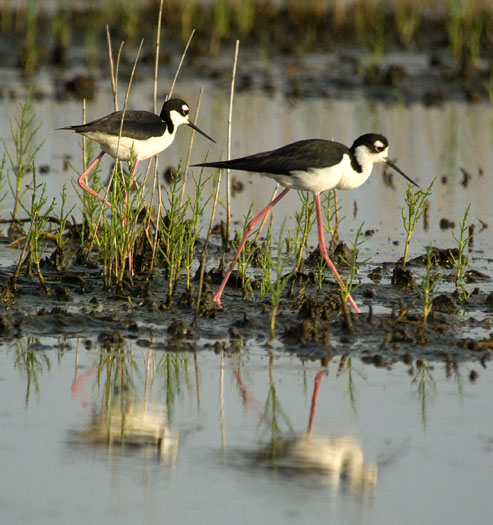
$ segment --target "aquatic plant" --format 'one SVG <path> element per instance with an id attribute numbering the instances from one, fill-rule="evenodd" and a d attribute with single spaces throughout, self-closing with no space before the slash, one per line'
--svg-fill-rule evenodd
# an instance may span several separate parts
<path id="1" fill-rule="evenodd" d="M 425 270 L 421 282 L 421 288 L 418 288 L 418 292 L 423 302 L 423 321 L 425 324 L 432 309 L 433 301 L 438 291 L 438 285 L 440 280 L 440 276 L 433 268 L 432 254 L 433 250 L 432 246 L 428 246 L 426 253 L 426 263 Z"/>
<path id="2" fill-rule="evenodd" d="M 11 215 L 12 219 L 17 219 L 20 203 L 26 188 L 23 187 L 24 179 L 31 168 L 37 154 L 44 143 L 44 139 L 39 145 L 35 143 L 36 136 L 42 124 L 35 125 L 35 115 L 32 103 L 32 88 L 27 91 L 24 102 L 20 104 L 20 117 L 14 117 L 14 123 L 10 120 L 10 129 L 11 135 L 15 148 L 15 152 L 10 152 L 4 137 L 2 140 L 11 169 L 14 174 L 14 184 L 8 179 L 9 186 L 14 198 L 14 207 Z"/>
<path id="3" fill-rule="evenodd" d="M 298 192 L 302 205 L 295 213 L 294 216 L 296 224 L 293 234 L 293 249 L 296 256 L 296 262 L 292 273 L 296 273 L 300 268 L 302 259 L 303 251 L 307 244 L 308 237 L 313 225 L 313 219 L 314 204 L 311 192 Z"/>
<path id="4" fill-rule="evenodd" d="M 413 192 L 412 185 L 408 184 L 406 191 L 405 203 L 406 207 L 401 207 L 401 215 L 404 227 L 407 233 L 405 242 L 403 260 L 402 262 L 404 266 L 406 263 L 410 245 L 411 237 L 414 232 L 417 223 L 427 208 L 427 197 L 431 194 L 431 190 L 436 178 L 436 176 L 425 191 L 419 189 Z"/>
<path id="5" fill-rule="evenodd" d="M 185 237 L 184 241 L 185 251 L 183 264 L 186 272 L 186 289 L 190 290 L 191 273 L 191 269 L 194 259 L 196 242 L 199 236 L 201 230 L 199 226 L 200 219 L 211 197 L 203 199 L 204 188 L 212 176 L 204 178 L 202 170 L 198 177 L 193 176 L 195 187 L 194 199 L 188 199 L 187 206 L 190 211 L 191 217 L 188 222 L 188 226 L 185 230 Z"/>
<path id="6" fill-rule="evenodd" d="M 222 38 L 228 33 L 231 23 L 232 13 L 229 0 L 213 0 L 213 21 L 211 34 L 210 51 L 212 55 L 217 55 L 219 51 Z"/>
<path id="7" fill-rule="evenodd" d="M 266 343 L 267 345 L 271 345 L 275 337 L 275 332 L 276 316 L 279 308 L 281 296 L 286 286 L 292 275 L 292 272 L 283 276 L 284 260 L 282 250 L 282 242 L 284 226 L 284 221 L 279 234 L 277 245 L 277 255 L 275 269 L 276 267 L 276 276 L 275 280 L 270 282 L 270 294 L 272 309 L 270 323 L 270 336 Z"/>
<path id="8" fill-rule="evenodd" d="M 400 42 L 406 47 L 408 47 L 413 43 L 415 34 L 420 24 L 422 17 L 422 11 L 420 10 L 420 6 L 417 6 L 415 0 L 400 0 L 395 7 L 395 22 Z"/>
<path id="9" fill-rule="evenodd" d="M 449 47 L 458 67 L 463 59 L 464 50 L 468 50 L 470 54 L 470 59 L 474 66 L 478 64 L 481 46 L 481 39 L 484 26 L 484 19 L 479 10 L 479 3 L 475 0 L 447 0 L 446 21 L 446 26 L 449 39 Z"/>
<path id="10" fill-rule="evenodd" d="M 380 64 L 385 54 L 387 44 L 385 26 L 385 13 L 375 0 L 357 0 L 355 6 L 355 15 L 354 19 L 356 32 L 368 54 L 370 71 Z"/>
<path id="11" fill-rule="evenodd" d="M 262 300 L 267 296 L 270 290 L 274 264 L 272 255 L 271 232 L 268 233 L 262 244 L 262 247 L 260 251 L 259 262 L 261 274 L 261 277 L 259 289 L 259 296 Z"/>
<path id="12" fill-rule="evenodd" d="M 466 248 L 468 247 L 471 236 L 469 232 L 469 226 L 467 223 L 471 205 L 470 203 L 466 209 L 462 219 L 459 224 L 459 233 L 457 234 L 452 231 L 452 238 L 456 241 L 457 249 L 457 255 L 456 257 L 451 249 L 449 252 L 456 268 L 455 281 L 455 286 L 457 294 L 460 300 L 464 301 L 469 299 L 473 291 L 474 290 L 466 291 L 465 283 L 467 260 L 465 253 Z"/>
<path id="13" fill-rule="evenodd" d="M 35 0 L 28 0 L 26 7 L 25 31 L 23 44 L 21 54 L 21 61 L 23 73 L 28 76 L 34 74 L 39 64 L 41 56 L 41 47 L 38 38 L 39 29 L 38 25 L 39 23 L 38 2 Z"/>
<path id="14" fill-rule="evenodd" d="M 67 241 L 64 239 L 63 235 L 65 231 L 68 219 L 73 210 L 75 206 L 74 204 L 71 209 L 66 212 L 66 205 L 67 195 L 66 184 L 63 184 L 61 194 L 61 200 L 60 209 L 57 217 L 56 238 L 56 244 L 58 248 L 63 248 Z"/>
<path id="15" fill-rule="evenodd" d="M 324 260 L 323 257 L 319 257 L 317 262 L 317 266 L 315 274 L 315 283 L 317 287 L 317 291 L 319 292 L 323 289 L 322 288 L 325 278 L 325 271 L 326 265 Z"/>
<path id="16" fill-rule="evenodd" d="M 69 47 L 72 35 L 72 27 L 69 10 L 67 9 L 65 0 L 57 0 L 52 19 L 50 31 L 53 37 L 55 44 L 55 55 L 53 59 L 55 63 L 64 64 L 68 48 Z"/>
<path id="17" fill-rule="evenodd" d="M 186 245 L 186 241 L 192 238 L 193 234 L 186 232 L 193 226 L 186 220 L 186 209 L 189 202 L 181 203 L 181 187 L 183 183 L 183 178 L 179 176 L 180 168 L 171 182 L 170 186 L 165 189 L 167 200 L 167 205 L 163 202 L 162 207 L 165 212 L 165 216 L 160 218 L 160 231 L 161 241 L 159 249 L 166 263 L 168 278 L 168 300 L 172 297 L 180 272 L 185 261 L 188 256 L 189 247 Z"/>
<path id="18" fill-rule="evenodd" d="M 7 183 L 6 168 L 7 157 L 5 149 L 2 158 L 0 162 L 0 216 L 2 211 L 2 204 L 7 195 L 5 189 Z"/>
<path id="19" fill-rule="evenodd" d="M 41 283 L 44 283 L 44 278 L 41 272 L 40 263 L 47 246 L 46 233 L 46 226 L 49 220 L 50 215 L 53 211 L 56 202 L 54 198 L 49 205 L 46 193 L 46 183 L 40 184 L 37 183 L 37 171 L 35 163 L 31 165 L 33 177 L 32 182 L 27 188 L 31 193 L 30 206 L 25 205 L 21 202 L 22 207 L 26 213 L 29 219 L 29 229 L 26 233 L 27 258 L 20 264 L 25 263 L 28 271 L 34 266 Z"/>
<path id="20" fill-rule="evenodd" d="M 357 258 L 359 253 L 359 248 L 365 241 L 361 240 L 363 227 L 364 223 L 361 223 L 355 234 L 354 239 L 349 240 L 350 248 L 350 256 L 349 261 L 343 258 L 343 262 L 348 266 L 349 273 L 345 281 L 345 287 L 340 286 L 340 290 L 343 298 L 345 304 L 349 296 L 361 286 L 361 282 L 355 285 L 356 278 L 358 274 Z"/>
<path id="21" fill-rule="evenodd" d="M 339 237 L 339 229 L 340 225 L 345 218 L 340 216 L 341 207 L 338 203 L 337 190 L 333 189 L 326 192 L 322 195 L 322 200 L 323 208 L 326 220 L 326 228 L 331 238 L 331 245 L 333 246 L 337 244 Z"/>
<path id="22" fill-rule="evenodd" d="M 247 294 L 252 292 L 252 288 L 250 283 L 250 279 L 246 274 L 253 256 L 256 244 L 254 240 L 247 240 L 243 250 L 240 252 L 237 263 L 237 266 L 241 279 L 242 292 L 243 298 L 246 298 Z M 252 216 L 253 201 L 252 201 L 246 215 L 245 215 L 239 231 L 236 232 L 235 241 L 232 243 L 235 250 L 244 234 Z"/>

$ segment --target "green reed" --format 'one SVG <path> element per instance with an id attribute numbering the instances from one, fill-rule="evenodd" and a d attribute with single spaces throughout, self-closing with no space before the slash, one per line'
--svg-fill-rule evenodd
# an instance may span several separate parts
<path id="1" fill-rule="evenodd" d="M 331 238 L 331 245 L 337 244 L 339 237 L 339 229 L 341 222 L 345 219 L 340 217 L 341 206 L 338 204 L 337 191 L 334 189 L 323 193 L 322 198 L 322 208 L 324 211 L 326 222 L 326 228 Z"/>
<path id="2" fill-rule="evenodd" d="M 0 163 L 0 216 L 2 211 L 2 204 L 7 195 L 5 189 L 5 185 L 6 187 L 8 181 L 7 174 L 6 170 L 7 156 L 5 149 Z M 1 236 L 1 231 L 0 234 Z"/>
<path id="3" fill-rule="evenodd" d="M 54 198 L 48 205 L 48 199 L 46 195 L 46 184 L 37 184 L 37 171 L 36 166 L 33 162 L 32 167 L 32 183 L 27 188 L 31 193 L 30 205 L 21 204 L 29 219 L 29 229 L 26 233 L 27 259 L 23 261 L 26 265 L 29 272 L 33 266 L 34 267 L 41 282 L 44 283 L 44 278 L 41 272 L 40 263 L 47 247 L 46 232 L 46 227 L 56 202 Z"/>
<path id="4" fill-rule="evenodd" d="M 269 229 L 267 236 L 263 242 L 260 252 L 260 261 L 259 259 L 261 275 L 259 292 L 259 296 L 262 300 L 267 296 L 271 288 L 271 283 L 274 264 L 272 255 L 271 232 Z"/>
<path id="5" fill-rule="evenodd" d="M 241 280 L 243 298 L 245 299 L 247 295 L 252 293 L 252 289 L 250 279 L 247 275 L 247 272 L 254 254 L 255 244 L 254 240 L 247 240 L 245 245 L 238 258 L 237 265 Z M 239 231 L 236 232 L 236 236 L 233 248 L 236 249 L 246 229 L 248 223 L 252 217 L 253 200 L 248 211 L 244 218 L 243 222 Z"/>
<path id="6" fill-rule="evenodd" d="M 324 257 L 319 257 L 317 262 L 317 266 L 315 274 L 315 283 L 317 287 L 317 291 L 319 292 L 322 290 L 323 284 L 325 280 L 325 274 L 326 264 L 323 258 Z"/>
<path id="7" fill-rule="evenodd" d="M 180 171 L 172 180 L 170 186 L 166 188 L 167 205 L 163 201 L 162 205 L 166 215 L 160 219 L 160 229 L 161 240 L 159 249 L 166 263 L 168 276 L 168 300 L 174 293 L 175 287 L 182 270 L 186 271 L 186 287 L 190 288 L 191 267 L 194 259 L 195 247 L 200 231 L 199 225 L 201 216 L 209 199 L 204 201 L 202 197 L 204 186 L 208 179 L 202 179 L 202 172 L 195 181 L 195 190 L 194 199 L 189 198 L 184 202 L 182 198 L 182 189 L 185 182 L 184 178 L 179 176 Z"/>
<path id="8" fill-rule="evenodd" d="M 66 60 L 66 56 L 72 37 L 72 28 L 69 10 L 66 7 L 66 0 L 57 0 L 55 9 L 53 15 L 50 31 L 54 41 L 56 54 L 55 61 L 64 64 Z"/>
<path id="9" fill-rule="evenodd" d="M 364 224 L 362 222 L 355 234 L 354 239 L 349 240 L 350 256 L 348 260 L 343 258 L 343 261 L 348 269 L 348 275 L 345 281 L 345 289 L 340 289 L 345 303 L 349 296 L 353 294 L 361 285 L 361 282 L 355 284 L 357 276 L 359 275 L 357 262 L 357 258 L 359 253 L 360 247 L 364 242 L 362 238 L 362 232 Z"/>
<path id="10" fill-rule="evenodd" d="M 275 337 L 275 328 L 276 318 L 280 303 L 281 296 L 293 273 L 283 275 L 284 267 L 284 260 L 282 250 L 283 243 L 282 242 L 284 226 L 283 222 L 279 235 L 277 245 L 277 255 L 275 267 L 276 271 L 276 277 L 274 281 L 271 280 L 269 287 L 272 309 L 270 323 L 270 336 L 266 343 L 267 345 L 271 345 Z"/>
<path id="11" fill-rule="evenodd" d="M 11 169 L 14 174 L 14 182 L 8 181 L 14 200 L 14 207 L 11 215 L 12 219 L 17 219 L 20 203 L 25 190 L 24 179 L 31 168 L 37 154 L 44 143 L 43 141 L 37 145 L 36 138 L 42 124 L 35 125 L 35 117 L 32 102 L 32 88 L 27 93 L 23 103 L 20 104 L 20 117 L 14 117 L 14 122 L 10 121 L 10 128 L 11 136 L 15 149 L 13 152 L 10 151 L 4 138 L 2 140 L 4 147 Z"/>
<path id="12" fill-rule="evenodd" d="M 456 242 L 458 253 L 456 257 L 451 250 L 450 254 L 456 268 L 455 281 L 455 286 L 457 294 L 460 300 L 464 301 L 469 299 L 473 291 L 474 290 L 467 291 L 465 284 L 466 284 L 466 277 L 467 257 L 465 254 L 466 248 L 468 247 L 471 236 L 469 232 L 469 227 L 467 223 L 469 215 L 471 204 L 469 204 L 466 209 L 462 219 L 459 224 L 459 231 L 456 235 L 452 230 L 452 237 Z"/>
<path id="13" fill-rule="evenodd" d="M 476 0 L 447 0 L 446 23 L 450 49 L 457 65 L 460 65 L 465 49 L 469 52 L 472 63 L 477 65 L 480 56 L 481 42 L 484 26 L 484 18 L 480 15 L 479 4 Z"/>
<path id="14" fill-rule="evenodd" d="M 196 242 L 199 236 L 201 230 L 199 226 L 200 224 L 200 218 L 203 214 L 205 208 L 212 197 L 211 195 L 206 199 L 201 198 L 204 192 L 204 188 L 207 183 L 212 177 L 212 174 L 204 179 L 202 170 L 197 178 L 193 176 L 195 187 L 194 199 L 188 199 L 187 204 L 191 217 L 188 222 L 188 226 L 185 230 L 185 237 L 184 241 L 185 251 L 183 264 L 186 272 L 186 289 L 190 290 L 191 274 L 191 269 L 194 259 Z"/>
<path id="15" fill-rule="evenodd" d="M 41 57 L 41 50 L 39 33 L 40 33 L 39 23 L 38 2 L 35 0 L 28 0 L 26 7 L 25 30 L 21 54 L 21 61 L 23 73 L 26 75 L 30 75 L 34 74 L 38 67 Z"/>
<path id="16" fill-rule="evenodd" d="M 416 6 L 415 0 L 400 0 L 395 7 L 395 15 L 394 13 L 395 22 L 400 42 L 406 47 L 410 47 L 414 42 L 415 35 L 422 20 L 423 14 L 419 6 Z"/>
<path id="17" fill-rule="evenodd" d="M 298 192 L 302 205 L 294 214 L 296 224 L 293 235 L 293 249 L 296 256 L 296 263 L 293 272 L 297 272 L 301 266 L 303 251 L 307 244 L 308 237 L 313 225 L 313 217 L 314 203 L 310 192 Z"/>
<path id="18" fill-rule="evenodd" d="M 73 206 L 70 210 L 66 211 L 66 207 L 67 193 L 66 184 L 64 184 L 62 188 L 61 195 L 61 199 L 60 210 L 57 218 L 56 239 L 56 244 L 58 248 L 63 248 L 67 241 L 64 239 L 63 235 L 65 231 L 68 220 L 75 206 Z"/>
<path id="19" fill-rule="evenodd" d="M 434 178 L 426 190 L 417 189 L 416 191 L 413 191 L 413 186 L 410 184 L 407 185 L 405 201 L 406 206 L 401 208 L 401 215 L 404 228 L 407 233 L 404 249 L 403 262 L 405 266 L 407 259 L 410 245 L 411 237 L 416 227 L 417 223 L 427 208 L 427 199 L 431 194 L 431 190 L 436 178 Z"/>
<path id="20" fill-rule="evenodd" d="M 425 270 L 421 282 L 421 288 L 418 288 L 418 292 L 423 302 L 423 322 L 426 323 L 433 306 L 433 301 L 436 296 L 440 279 L 440 276 L 438 272 L 434 271 L 434 267 L 432 257 L 432 253 L 433 249 L 431 245 L 427 247 L 426 256 L 426 263 Z"/>
<path id="21" fill-rule="evenodd" d="M 210 51 L 212 55 L 217 55 L 219 51 L 221 41 L 230 29 L 232 18 L 232 12 L 229 0 L 213 0 L 212 12 L 213 20 L 211 35 Z"/>

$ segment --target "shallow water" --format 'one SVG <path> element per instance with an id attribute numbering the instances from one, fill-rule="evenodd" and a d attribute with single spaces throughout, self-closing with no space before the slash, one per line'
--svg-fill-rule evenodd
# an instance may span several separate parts
<path id="1" fill-rule="evenodd" d="M 389 138 L 391 156 L 401 168 L 425 189 L 437 177 L 430 201 L 430 222 L 428 232 L 419 224 L 415 234 L 417 249 L 428 243 L 448 247 L 453 242 L 449 231 L 442 232 L 438 224 L 442 217 L 458 223 L 471 202 L 470 218 L 476 225 L 476 249 L 487 250 L 493 248 L 488 229 L 479 234 L 480 220 L 488 224 L 493 223 L 493 213 L 489 197 L 493 191 L 493 180 L 490 173 L 493 162 L 493 109 L 491 105 L 451 103 L 429 107 L 418 104 L 375 104 L 362 99 L 346 101 L 317 99 L 290 101 L 280 95 L 267 96 L 262 92 L 236 94 L 234 110 L 232 156 L 238 156 L 275 148 L 296 140 L 318 137 L 332 139 L 349 144 L 359 135 L 371 131 L 381 132 Z M 404 202 L 406 183 L 397 173 L 393 176 L 394 189 L 385 185 L 382 178 L 382 166 L 376 166 L 368 182 L 356 190 L 339 193 L 342 212 L 341 234 L 346 236 L 364 222 L 364 228 L 377 230 L 369 242 L 371 252 L 385 250 L 386 256 L 401 255 L 401 247 L 395 248 L 389 241 L 404 241 L 400 209 Z M 49 175 L 40 175 L 40 181 L 47 182 L 48 196 L 56 198 L 59 207 L 61 186 L 66 183 L 69 194 L 67 206 L 75 205 L 74 216 L 79 217 L 78 198 L 73 187 L 75 175 L 70 169 L 63 170 L 63 160 L 67 154 L 75 169 L 81 169 L 80 138 L 68 131 L 54 131 L 58 127 L 81 122 L 81 103 L 76 101 L 60 101 L 46 98 L 35 103 L 37 121 L 42 123 L 38 139 L 46 140 L 37 159 L 38 166 L 49 165 Z M 197 124 L 217 140 L 216 146 L 197 134 L 191 158 L 192 163 L 202 161 L 207 154 L 209 159 L 226 158 L 228 99 L 226 92 L 206 85 Z M 253 201 L 252 213 L 259 211 L 270 199 L 276 183 L 257 174 L 233 172 L 233 176 L 245 183 L 244 190 L 232 197 L 233 220 L 242 221 Z M 173 145 L 159 156 L 161 170 L 186 158 L 190 133 L 188 128 L 181 128 Z M 87 107 L 87 120 L 109 113 L 113 107 L 108 85 L 102 84 L 97 96 Z M 287 217 L 286 228 L 293 227 L 293 213 L 300 205 L 297 192 L 291 192 L 276 208 L 276 224 L 278 228 Z M 149 109 L 152 98 L 152 84 L 139 83 L 130 97 L 129 108 Z M 200 87 L 197 81 L 188 81 L 177 92 L 194 107 Z M 10 118 L 14 117 L 16 104 L 4 99 L 0 106 L 2 113 Z M 0 133 L 11 147 L 9 123 L 5 118 Z M 8 195 L 2 206 L 4 217 L 8 216 L 12 198 Z M 461 183 L 464 177 L 461 168 L 470 173 L 471 178 L 466 188 Z M 102 168 L 109 173 L 112 161 L 105 156 Z M 224 212 L 220 207 L 217 218 L 225 218 Z M 204 223 L 209 220 L 209 208 L 204 214 Z"/>
<path id="2" fill-rule="evenodd" d="M 252 347 L 230 357 L 212 353 L 184 354 L 153 353 L 133 347 L 115 348 L 113 353 L 78 348 L 76 341 L 70 342 L 71 350 L 57 350 L 61 342 L 45 340 L 54 350 L 28 352 L 26 340 L 1 351 L 0 414 L 3 430 L 0 439 L 0 459 L 2 466 L 0 516 L 2 523 L 114 523 L 198 522 L 211 523 L 304 523 L 328 519 L 336 523 L 490 523 L 492 507 L 488 495 L 491 475 L 492 427 L 490 412 L 492 370 L 462 363 L 451 370 L 440 364 L 419 369 L 400 364 L 381 370 L 355 359 L 343 362 L 336 358 L 326 368 L 281 354 L 269 358 L 263 349 Z M 311 437 L 307 433 L 316 378 L 320 387 L 314 408 Z M 472 369 L 480 373 L 474 384 L 468 379 Z"/>
<path id="3" fill-rule="evenodd" d="M 72 326 L 60 325 L 61 337 L 50 337 L 54 323 L 47 315 L 21 320 L 21 330 L 40 337 L 9 339 L 0 346 L 0 416 L 5 430 L 0 437 L 0 463 L 5 474 L 0 481 L 0 523 L 143 522 L 216 523 L 297 523 L 328 519 L 335 523 L 490 523 L 492 508 L 488 498 L 493 428 L 490 415 L 491 371 L 478 362 L 451 364 L 427 362 L 376 368 L 356 358 L 344 361 L 340 353 L 377 354 L 382 348 L 360 334 L 351 340 L 334 334 L 326 355 L 337 355 L 327 367 L 287 355 L 276 339 L 274 359 L 269 359 L 256 315 L 240 352 L 225 356 L 209 351 L 190 353 L 151 352 L 148 348 L 168 348 L 167 326 L 176 313 L 165 311 L 153 318 L 144 307 L 131 312 L 123 297 L 109 297 L 107 303 L 91 304 L 93 295 L 102 302 L 103 291 L 95 290 L 63 306 L 71 315 Z M 459 223 L 469 202 L 476 235 L 469 263 L 490 276 L 492 240 L 488 227 L 481 232 L 480 220 L 492 224 L 493 109 L 489 106 L 451 103 L 436 107 L 373 104 L 361 100 L 343 101 L 314 99 L 295 101 L 253 92 L 235 96 L 232 155 L 237 156 L 273 148 L 301 138 L 326 137 L 349 143 L 362 132 L 379 131 L 388 136 L 396 163 L 425 188 L 436 175 L 427 232 L 420 222 L 411 246 L 411 257 L 419 255 L 428 243 L 447 248 L 454 244 L 450 232 L 439 229 L 442 216 Z M 343 208 L 342 237 L 347 239 L 362 222 L 377 233 L 365 239 L 360 258 L 370 258 L 364 270 L 401 256 L 404 233 L 399 216 L 405 193 L 405 182 L 395 174 L 393 190 L 384 184 L 378 166 L 367 184 L 352 192 L 339 192 Z M 46 182 L 49 195 L 59 198 L 61 185 L 67 183 L 69 206 L 78 205 L 71 171 L 62 168 L 67 153 L 76 167 L 80 165 L 78 137 L 53 128 L 80 122 L 80 103 L 47 98 L 35 102 L 36 116 L 42 126 L 39 138 L 46 141 L 36 162 L 51 169 L 39 179 Z M 227 92 L 206 87 L 198 125 L 218 141 L 216 146 L 197 135 L 191 162 L 225 157 L 226 142 Z M 268 202 L 275 183 L 257 174 L 233 174 L 247 184 L 233 199 L 235 220 L 242 220 L 253 200 L 253 213 Z M 97 336 L 118 329 L 118 316 L 102 320 L 96 313 L 112 310 L 135 315 L 140 328 L 134 335 L 124 332 L 125 344 L 102 350 Z M 232 320 L 225 312 L 215 321 L 203 322 L 205 334 L 193 347 L 202 349 L 227 339 Z M 174 144 L 160 156 L 160 169 L 187 156 L 189 131 L 181 129 Z M 300 200 L 293 191 L 276 209 L 276 229 L 286 216 L 288 229 Z M 22 312 L 38 310 L 48 302 L 41 293 L 18 295 L 15 306 Z M 102 90 L 87 109 L 88 120 L 111 111 L 110 93 Z M 129 107 L 148 108 L 153 87 L 141 83 L 131 96 Z M 479 330 L 479 337 L 488 338 L 489 325 L 466 324 L 460 316 L 460 338 Z M 179 94 L 194 106 L 200 84 L 191 80 Z M 18 259 L 20 251 L 1 247 L 0 259 L 3 269 Z M 310 436 L 307 432 L 316 377 L 320 387 Z M 12 118 L 16 103 L 2 99 L 1 113 Z M 483 305 L 474 312 L 476 318 L 488 318 L 492 309 Z M 480 283 L 482 293 L 492 291 L 491 279 Z M 465 188 L 460 167 L 473 175 Z M 8 198 L 3 202 L 2 216 L 7 218 L 11 203 Z M 8 138 L 8 119 L 3 119 L 0 135 Z M 386 349 L 385 359 L 392 363 L 393 348 Z M 225 292 L 230 303 L 238 292 Z M 489 366 L 487 347 L 482 355 Z M 111 168 L 105 157 L 104 170 Z M 450 292 L 453 284 L 442 284 Z"/>

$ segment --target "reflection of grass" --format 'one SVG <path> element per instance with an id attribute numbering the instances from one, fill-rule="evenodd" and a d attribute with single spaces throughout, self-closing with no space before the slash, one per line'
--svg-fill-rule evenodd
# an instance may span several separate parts
<path id="1" fill-rule="evenodd" d="M 25 375 L 26 381 L 26 391 L 25 400 L 26 406 L 28 406 L 32 388 L 34 388 L 36 394 L 39 395 L 40 376 L 47 370 L 49 371 L 51 367 L 51 362 L 48 354 L 37 350 L 29 350 L 29 347 L 39 342 L 39 339 L 27 338 L 25 342 L 21 340 L 17 343 L 16 354 L 14 365 L 21 373 Z"/>
<path id="2" fill-rule="evenodd" d="M 419 397 L 420 403 L 421 418 L 424 430 L 426 429 L 427 423 L 427 413 L 430 394 L 436 393 L 436 385 L 431 373 L 431 369 L 426 361 L 418 360 L 416 363 L 416 372 L 411 383 L 417 384 L 417 392 Z"/>

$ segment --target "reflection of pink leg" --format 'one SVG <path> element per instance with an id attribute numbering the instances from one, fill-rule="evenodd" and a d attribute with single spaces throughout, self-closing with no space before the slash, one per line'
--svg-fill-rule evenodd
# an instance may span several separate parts
<path id="1" fill-rule="evenodd" d="M 112 210 L 111 204 L 102 197 L 86 184 L 86 179 L 89 174 L 97 165 L 100 161 L 104 154 L 102 151 L 93 161 L 89 166 L 80 176 L 78 180 L 78 183 L 81 188 L 89 193 L 105 204 Z"/>
<path id="2" fill-rule="evenodd" d="M 315 413 L 316 411 L 316 407 L 320 386 L 322 378 L 325 373 L 325 370 L 322 370 L 317 373 L 314 384 L 314 390 L 313 392 L 311 406 L 309 422 L 307 432 L 310 436 L 311 432 L 312 434 Z"/>
<path id="3" fill-rule="evenodd" d="M 81 405 L 85 407 L 90 404 L 91 397 L 87 393 L 84 388 L 85 383 L 87 382 L 89 378 L 95 374 L 98 368 L 98 365 L 93 365 L 82 374 L 74 379 L 71 388 L 73 397 L 78 397 L 81 401 Z"/>
<path id="4" fill-rule="evenodd" d="M 248 223 L 244 235 L 229 267 L 228 271 L 225 276 L 213 299 L 215 301 L 219 308 L 223 308 L 221 302 L 221 296 L 228 281 L 240 254 L 246 243 L 247 239 L 259 221 L 289 192 L 289 188 L 287 188 L 273 200 L 256 216 Z"/>
<path id="5" fill-rule="evenodd" d="M 321 210 L 320 197 L 319 193 L 314 195 L 316 205 L 318 230 L 319 246 L 320 251 L 329 268 L 332 272 L 340 284 L 343 291 L 346 292 L 346 287 L 339 274 L 336 268 L 328 256 L 327 250 L 326 250 L 323 231 L 322 217 Z M 350 294 L 347 299 L 352 307 L 355 313 L 360 313 L 360 311 Z"/>
<path id="6" fill-rule="evenodd" d="M 245 385 L 242 380 L 240 372 L 237 368 L 234 372 L 241 395 L 242 398 L 246 407 L 255 411 L 259 416 L 262 421 L 265 417 L 263 406 L 256 400 L 249 390 Z"/>

